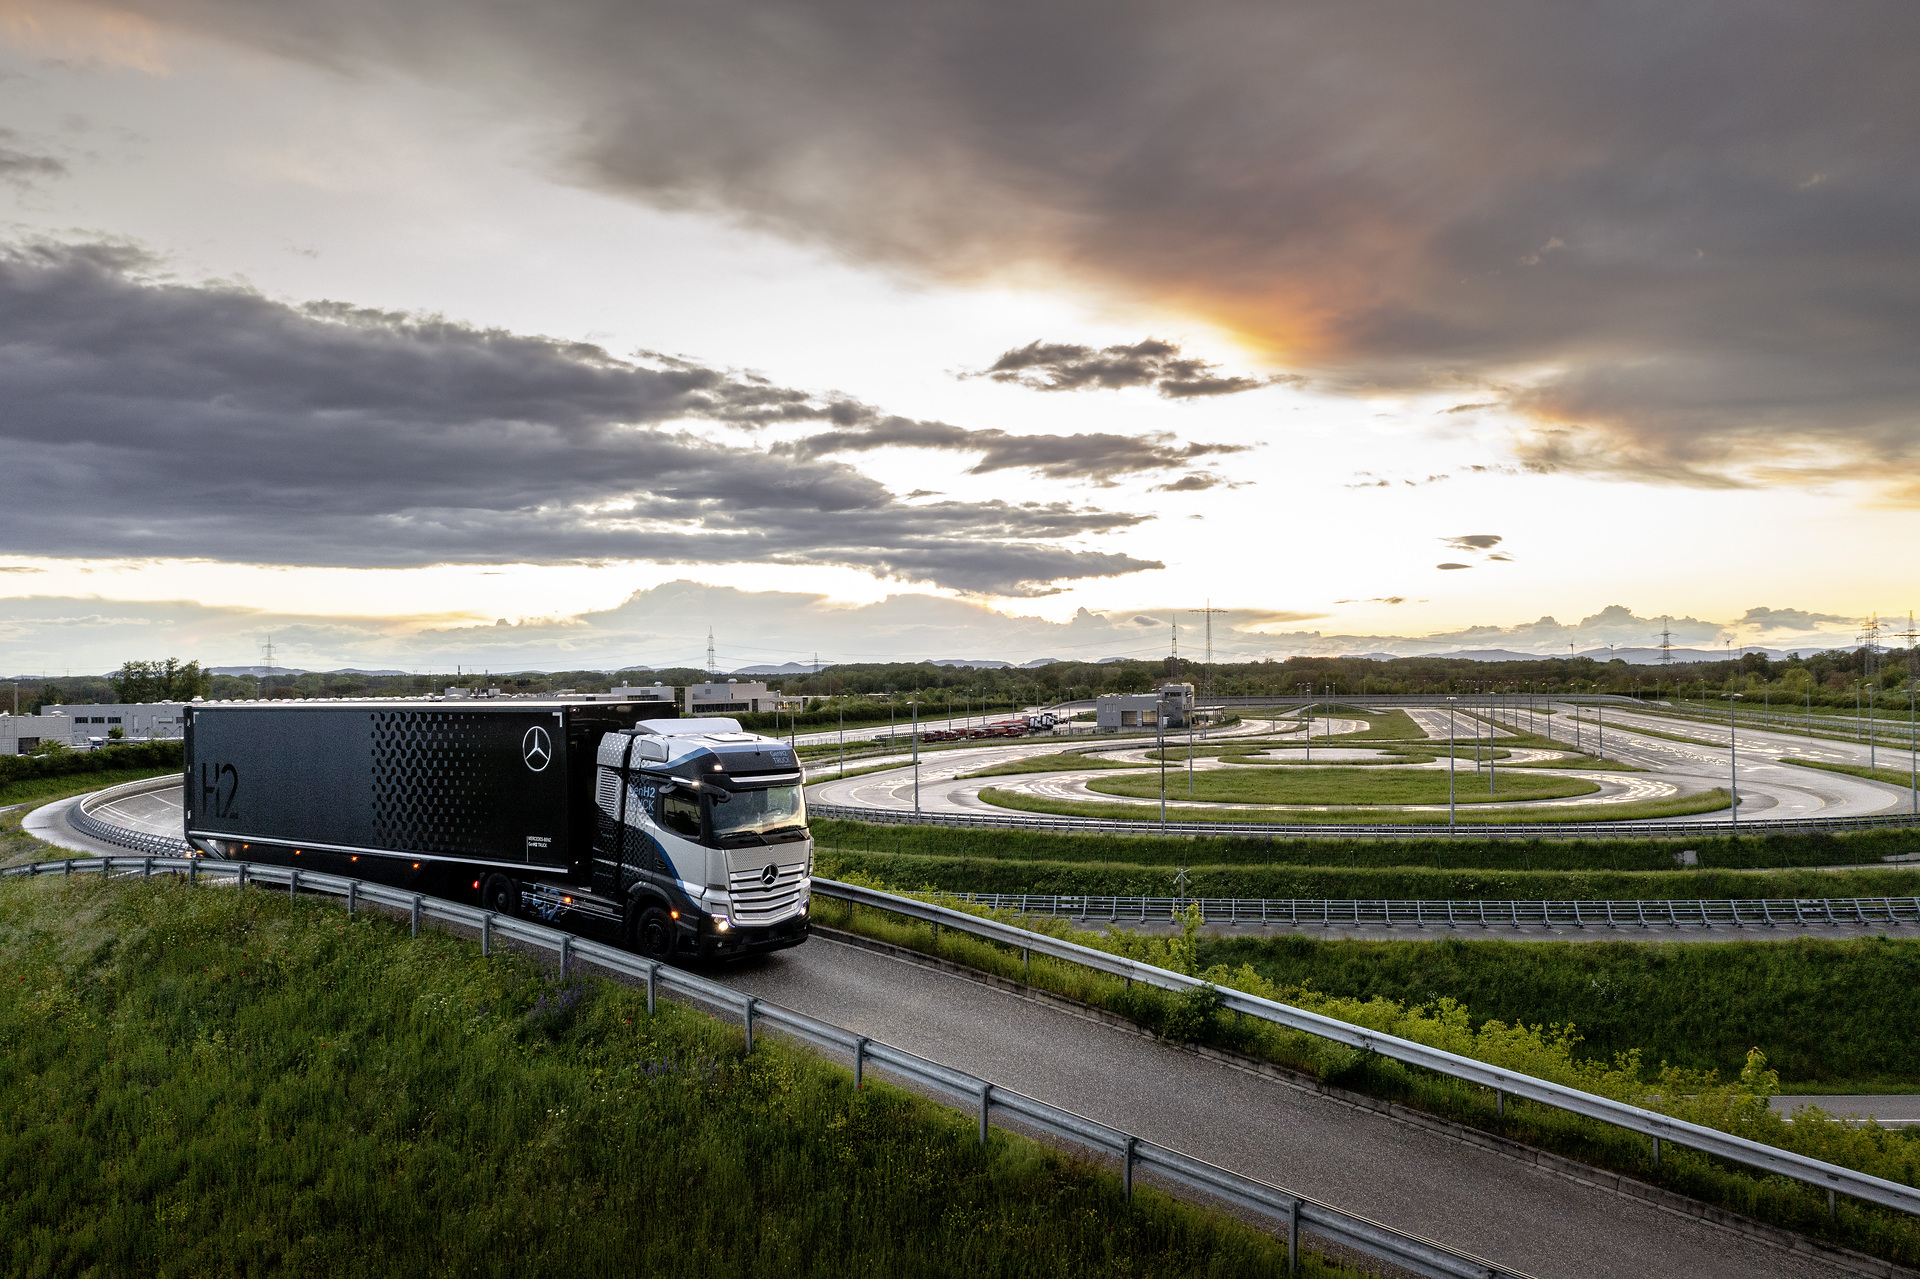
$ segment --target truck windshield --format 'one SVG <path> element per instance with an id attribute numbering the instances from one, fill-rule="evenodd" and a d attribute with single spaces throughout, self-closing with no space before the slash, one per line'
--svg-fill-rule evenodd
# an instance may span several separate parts
<path id="1" fill-rule="evenodd" d="M 798 785 L 730 792 L 728 802 L 711 805 L 715 834 L 722 836 L 759 833 L 805 824 L 804 798 Z"/>

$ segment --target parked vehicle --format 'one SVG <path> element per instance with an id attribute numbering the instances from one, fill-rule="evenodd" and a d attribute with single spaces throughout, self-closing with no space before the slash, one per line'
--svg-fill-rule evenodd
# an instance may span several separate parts
<path id="1" fill-rule="evenodd" d="M 677 719 L 671 703 L 510 700 L 494 701 L 348 701 L 213 703 L 191 707 L 185 735 L 185 835 L 206 854 L 300 866 L 467 897 L 496 912 L 593 923 L 650 957 L 726 957 L 796 946 L 807 937 L 813 847 L 806 821 L 802 770 L 787 743 L 745 731 L 731 718 Z"/>

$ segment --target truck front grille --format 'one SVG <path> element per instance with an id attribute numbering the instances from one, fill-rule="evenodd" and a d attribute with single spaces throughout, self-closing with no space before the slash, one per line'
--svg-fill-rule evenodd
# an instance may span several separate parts
<path id="1" fill-rule="evenodd" d="M 806 885 L 805 862 L 777 868 L 777 876 L 771 886 L 764 883 L 761 869 L 735 871 L 728 876 L 732 920 L 739 926 L 759 926 L 774 923 L 796 912 L 802 903 L 802 894 Z"/>

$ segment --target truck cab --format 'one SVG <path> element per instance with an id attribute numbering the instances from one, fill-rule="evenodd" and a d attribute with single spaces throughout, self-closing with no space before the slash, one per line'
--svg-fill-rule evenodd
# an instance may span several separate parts
<path id="1" fill-rule="evenodd" d="M 722 958 L 795 946 L 807 938 L 813 846 L 807 824 L 802 773 L 793 749 L 777 739 L 743 731 L 736 719 L 710 717 L 646 721 L 603 736 L 597 749 L 594 794 L 596 821 L 591 864 L 591 893 L 623 904 L 627 942 L 648 957 Z"/>

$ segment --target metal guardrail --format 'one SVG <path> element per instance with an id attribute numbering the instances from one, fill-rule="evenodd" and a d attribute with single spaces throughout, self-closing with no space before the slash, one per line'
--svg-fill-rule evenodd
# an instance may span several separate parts
<path id="1" fill-rule="evenodd" d="M 179 776 L 161 776 L 121 784 L 84 795 L 67 810 L 67 823 L 81 834 L 103 842 L 157 856 L 186 856 L 194 851 L 184 838 L 159 835 L 102 822 L 91 810 L 134 795 L 183 786 Z"/>
<path id="2" fill-rule="evenodd" d="M 1377 824 L 1349 823 L 1291 823 L 1130 820 L 1033 814 L 952 813 L 871 808 L 809 802 L 809 812 L 814 817 L 882 824 L 1041 831 L 1054 833 L 1347 839 L 1356 838 L 1441 838 L 1496 839 L 1583 838 L 1704 838 L 1713 836 L 1837 832 L 1920 827 L 1920 817 L 1908 814 L 1770 820 L 1754 817 L 1738 824 L 1725 820 L 1677 821 L 1666 820 L 1510 823 L 1461 822 L 1456 828 L 1443 823 Z"/>
<path id="3" fill-rule="evenodd" d="M 1093 920 L 1169 921 L 1188 907 L 1199 906 L 1204 921 L 1299 926 L 1369 925 L 1428 927 L 1647 927 L 1684 928 L 1876 925 L 1920 924 L 1920 896 L 1859 898 L 1497 901 L 1493 900 L 1269 899 L 1022 894 L 954 893 L 954 899 L 991 909 Z"/>
<path id="4" fill-rule="evenodd" d="M 977 1115 L 981 1145 L 995 1116 L 1119 1159 L 1124 1192 L 1130 1199 L 1136 1171 L 1149 1172 L 1187 1189 L 1257 1214 L 1285 1231 L 1295 1273 L 1302 1230 L 1433 1279 L 1532 1279 L 1523 1273 L 1266 1182 L 1237 1173 L 1044 1102 L 982 1078 L 682 970 L 540 924 L 380 884 L 285 867 L 199 857 L 107 856 L 30 864 L 0 871 L 0 878 L 98 874 L 101 878 L 183 872 L 191 883 L 224 878 L 243 890 L 250 885 L 284 885 L 290 896 L 304 892 L 343 898 L 350 917 L 363 902 L 406 911 L 415 936 L 425 921 L 477 929 L 485 955 L 500 937 L 556 954 L 563 976 L 572 963 L 586 962 L 645 984 L 650 1013 L 661 990 L 739 1015 L 750 1054 L 757 1029 L 775 1028 L 813 1046 L 843 1053 L 851 1060 L 857 1087 L 872 1067 L 947 1097 Z"/>
<path id="5" fill-rule="evenodd" d="M 1904 1212 L 1920 1214 L 1920 1189 L 1884 1179 L 1548 1081 L 1229 988 L 1216 988 L 1224 1008 L 1507 1094 L 1522 1097 L 1765 1172 L 1780 1175 L 1828 1190 L 1830 1212 L 1835 1192 Z M 863 905 L 985 938 L 1027 953 L 1037 953 L 1175 993 L 1210 984 L 1198 979 L 976 915 L 859 886 L 815 878 L 814 894 Z"/>

